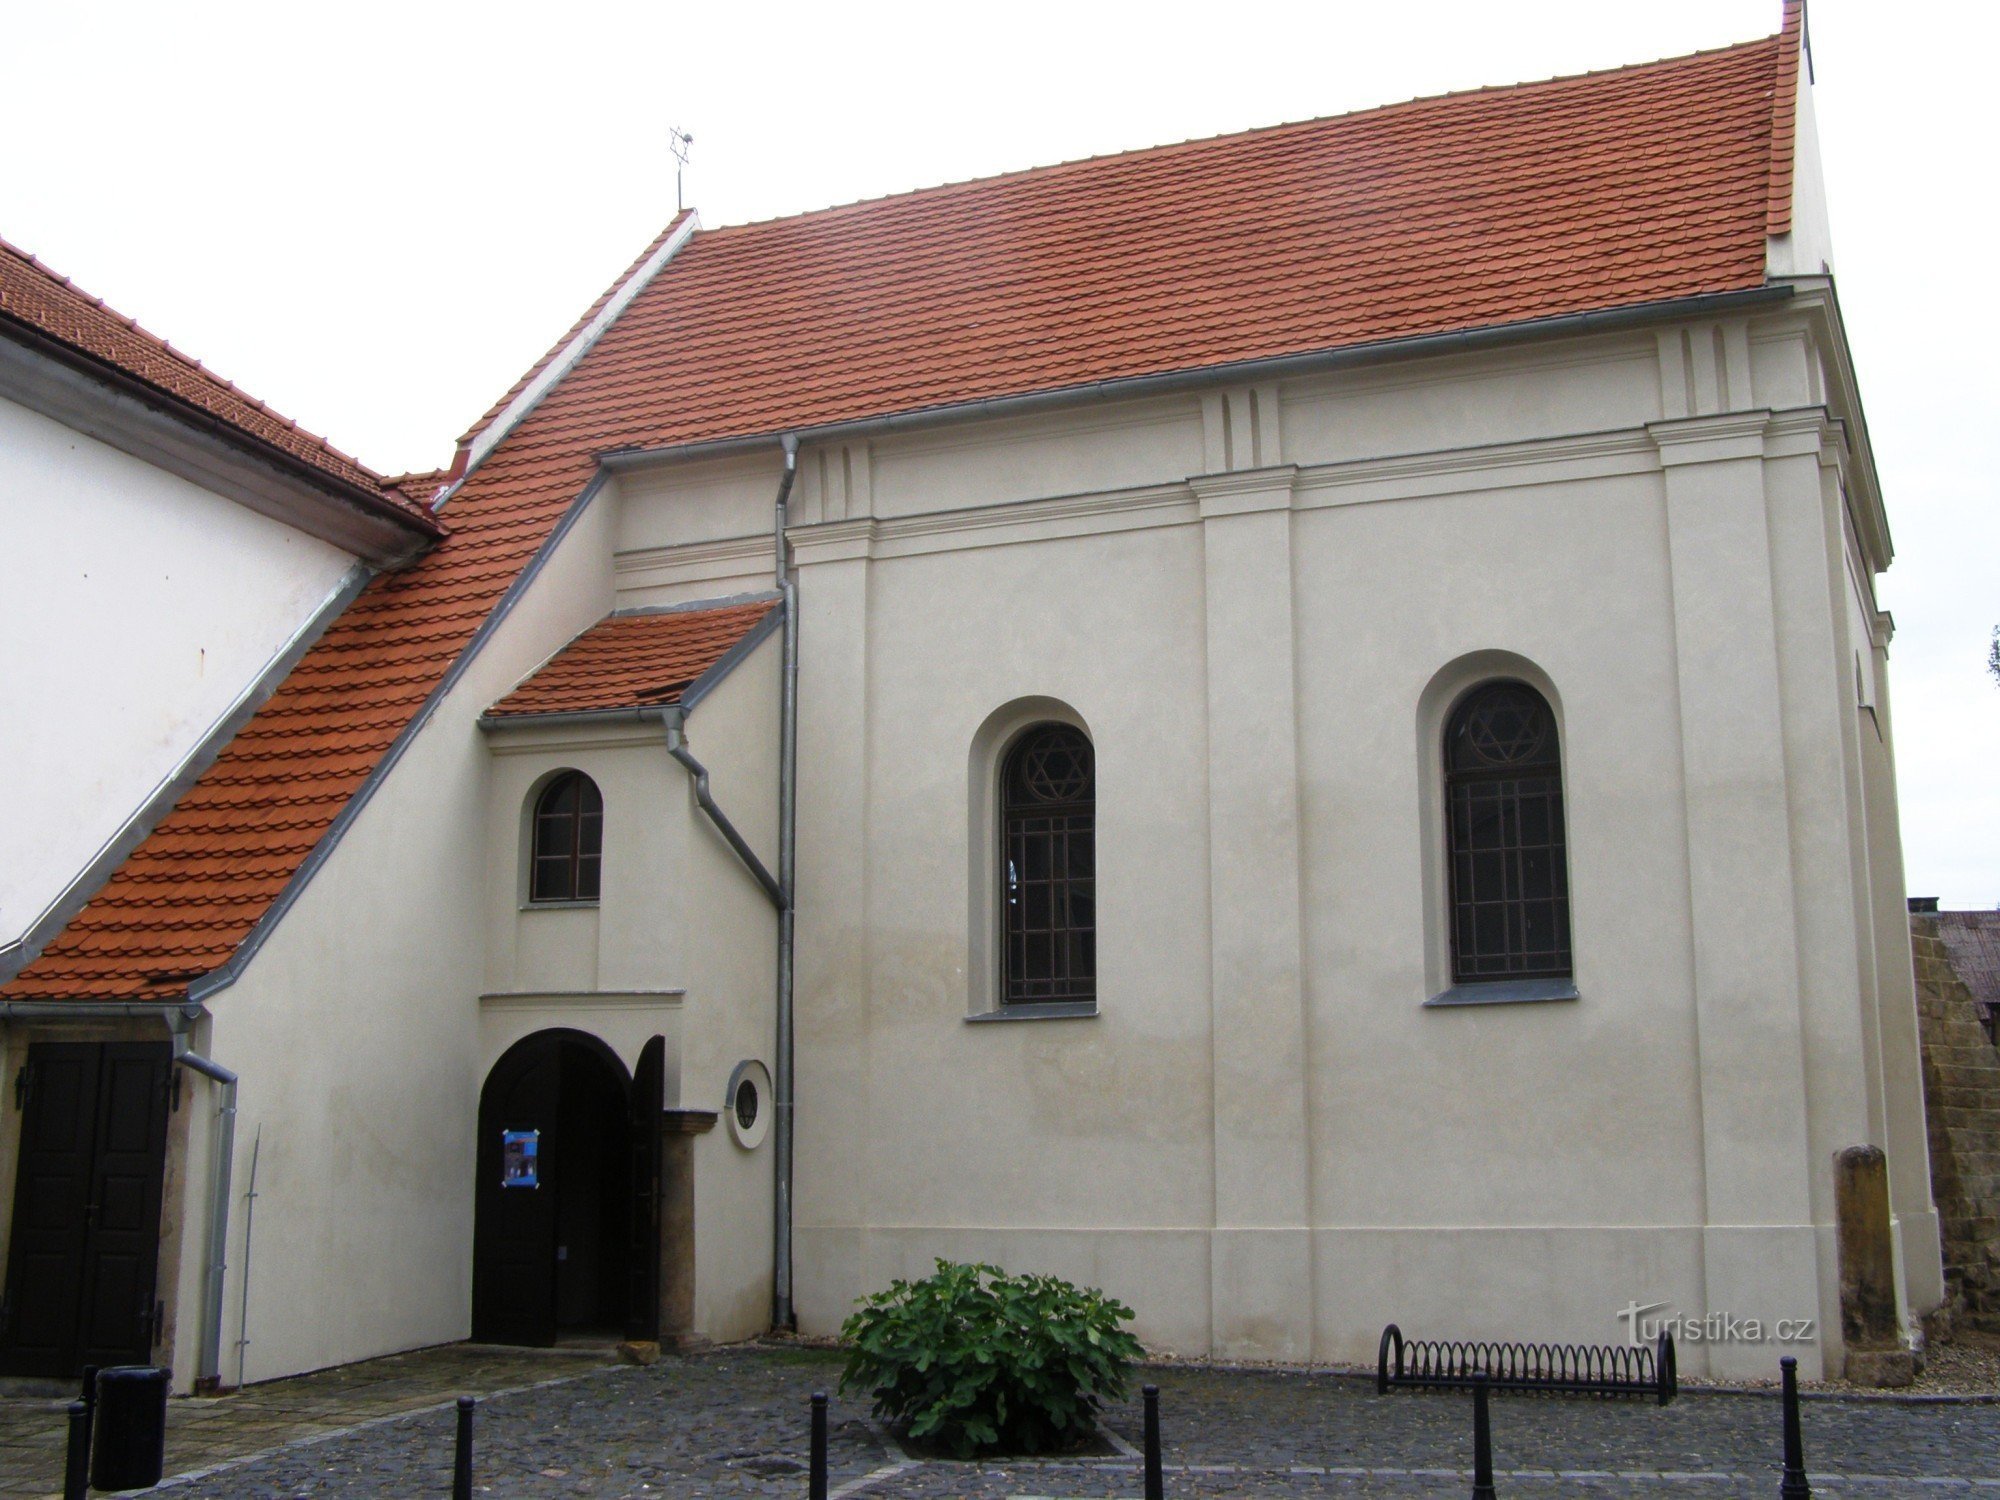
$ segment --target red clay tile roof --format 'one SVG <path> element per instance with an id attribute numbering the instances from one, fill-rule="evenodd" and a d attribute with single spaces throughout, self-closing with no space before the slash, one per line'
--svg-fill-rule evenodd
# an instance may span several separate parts
<path id="1" fill-rule="evenodd" d="M 440 529 L 428 509 L 386 485 L 381 476 L 208 371 L 201 364 L 87 294 L 19 248 L 0 239 L 0 324 L 11 322 L 145 386 L 185 408 L 192 408 L 252 444 L 277 451 L 347 489 L 374 495 L 419 530 L 435 535 Z"/>
<path id="2" fill-rule="evenodd" d="M 1764 282 L 1776 87 L 1789 44 L 1773 38 L 1735 48 L 1607 73 L 1424 100 L 1356 114 L 1079 162 L 699 234 L 620 320 L 599 357 L 572 374 L 622 418 L 628 443 L 663 446 L 762 434 L 1093 383 L 1754 287 Z"/>
<path id="3" fill-rule="evenodd" d="M 408 473 L 385 478 L 380 482 L 384 492 L 393 495 L 405 503 L 420 507 L 427 512 L 451 478 L 446 468 Z"/>
<path id="4" fill-rule="evenodd" d="M 494 719 L 664 706 L 680 702 L 683 692 L 751 633 L 778 606 L 770 600 L 708 608 L 611 615 L 588 629 L 487 712 Z"/>
<path id="5" fill-rule="evenodd" d="M 1785 36 L 1606 73 L 1424 100 L 1352 115 L 1058 166 L 696 235 L 447 502 L 452 533 L 407 572 L 379 577 L 329 630 L 272 698 L 101 892 L 9 989 L 15 996 L 174 997 L 243 942 L 585 486 L 604 450 L 757 434 L 1044 389 L 1761 286 L 1790 38 Z"/>

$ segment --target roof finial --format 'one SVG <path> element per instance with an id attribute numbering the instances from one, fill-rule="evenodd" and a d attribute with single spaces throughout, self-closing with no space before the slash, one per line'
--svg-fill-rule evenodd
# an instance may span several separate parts
<path id="1" fill-rule="evenodd" d="M 669 126 L 670 149 L 676 161 L 676 205 L 677 213 L 684 210 L 682 179 L 684 169 L 688 161 L 693 139 L 692 135 L 676 126 Z"/>

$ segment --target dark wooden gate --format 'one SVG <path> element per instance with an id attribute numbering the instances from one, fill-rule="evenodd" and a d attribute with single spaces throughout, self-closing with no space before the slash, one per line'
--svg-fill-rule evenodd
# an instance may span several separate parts
<path id="1" fill-rule="evenodd" d="M 627 1261 L 629 1285 L 625 1335 L 628 1340 L 652 1342 L 660 1338 L 660 1233 L 661 1117 L 664 1106 L 664 1039 L 656 1035 L 643 1046 L 633 1078 L 630 1127 L 631 1191 L 630 1242 Z"/>
<path id="2" fill-rule="evenodd" d="M 87 1364 L 110 1365 L 148 1362 L 156 1339 L 156 1271 L 172 1058 L 167 1043 L 38 1043 L 31 1046 L 20 1084 L 23 1115 L 4 1304 L 0 1312 L 0 1373 L 68 1378 Z"/>

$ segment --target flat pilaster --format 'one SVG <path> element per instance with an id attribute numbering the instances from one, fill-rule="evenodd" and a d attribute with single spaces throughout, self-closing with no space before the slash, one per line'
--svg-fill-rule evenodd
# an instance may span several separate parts
<path id="1" fill-rule="evenodd" d="M 795 529 L 800 629 L 796 906 L 794 1226 L 800 1229 L 865 1225 L 870 1221 L 870 1151 L 831 1123 L 870 1117 L 867 772 L 869 569 L 865 523 Z M 837 1329 L 862 1274 L 856 1264 L 830 1265 L 795 1247 L 794 1302 L 804 1331 L 827 1334 Z"/>
<path id="2" fill-rule="evenodd" d="M 1212 1349 L 1218 1355 L 1300 1359 L 1310 1355 L 1312 1319 L 1307 1048 L 1302 985 L 1296 693 L 1290 509 L 1295 468 L 1276 467 L 1194 479 L 1203 519 L 1206 607 L 1215 1233 L 1211 1249 Z"/>
<path id="3" fill-rule="evenodd" d="M 1794 882 L 1778 644 L 1763 458 L 1768 413 L 1757 412 L 1655 424 L 1664 472 L 1678 680 L 1706 1207 L 1706 1313 L 1767 1320 L 1821 1316 L 1814 1260 Z M 1765 1374 L 1774 1356 L 1762 1346 L 1719 1344 L 1709 1351 L 1712 1375 Z"/>

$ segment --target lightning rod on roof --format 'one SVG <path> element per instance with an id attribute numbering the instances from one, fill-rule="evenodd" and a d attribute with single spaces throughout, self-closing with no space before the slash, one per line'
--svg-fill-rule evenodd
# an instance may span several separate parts
<path id="1" fill-rule="evenodd" d="M 677 213 L 684 210 L 682 187 L 683 171 L 688 161 L 693 139 L 692 135 L 675 126 L 669 126 L 670 149 L 676 161 L 676 205 Z"/>

